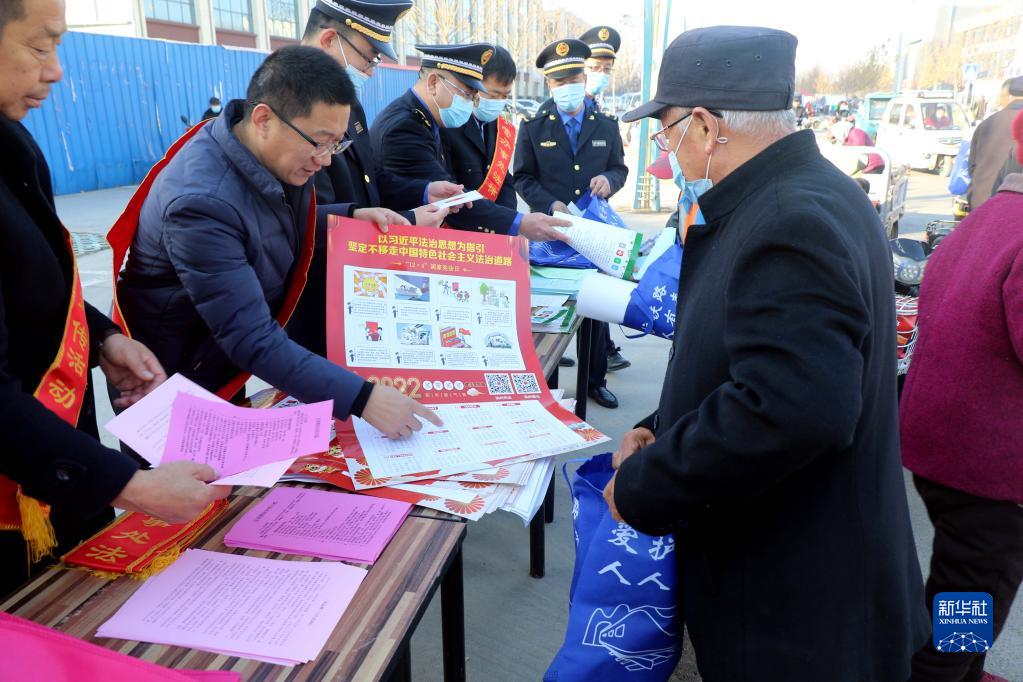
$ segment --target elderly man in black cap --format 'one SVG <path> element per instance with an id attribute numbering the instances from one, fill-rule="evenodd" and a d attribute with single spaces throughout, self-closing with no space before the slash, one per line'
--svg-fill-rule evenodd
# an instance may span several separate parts
<path id="1" fill-rule="evenodd" d="M 1001 93 L 1005 107 L 979 124 L 972 137 L 969 156 L 969 169 L 971 182 L 967 195 L 971 211 L 978 208 L 993 195 L 1000 184 L 1002 167 L 1011 155 L 1013 144 L 1011 124 L 1016 115 L 1023 109 L 1023 75 L 1004 81 Z"/>
<path id="2" fill-rule="evenodd" d="M 415 45 L 422 54 L 420 78 L 412 88 L 381 111 L 370 130 L 380 169 L 402 176 L 426 180 L 453 180 L 440 135 L 441 128 L 459 128 L 467 123 L 473 112 L 477 93 L 486 91 L 483 81 L 483 67 L 494 54 L 494 46 L 486 43 L 459 45 Z M 522 214 L 485 198 L 448 217 L 447 223 L 454 228 L 512 235 L 520 234 L 532 240 L 543 241 L 566 238 L 556 227 L 570 224 L 541 213 Z"/>
<path id="3" fill-rule="evenodd" d="M 536 66 L 543 70 L 552 98 L 540 105 L 534 118 L 521 122 L 514 168 L 516 189 L 534 211 L 567 211 L 567 206 L 589 189 L 595 197 L 608 198 L 624 186 L 628 171 L 624 158 L 623 145 L 615 119 L 587 104 L 585 93 L 587 78 L 585 72 L 586 60 L 592 57 L 591 48 L 582 40 L 567 39 L 552 42 L 537 57 Z M 609 353 L 616 357 L 616 370 L 628 366 L 628 362 L 617 353 L 610 341 L 609 324 L 595 322 L 592 340 L 593 351 L 588 368 L 579 368 L 589 374 L 588 396 L 604 408 L 618 408 L 618 399 L 606 386 L 606 375 L 609 368 Z"/>
<path id="4" fill-rule="evenodd" d="M 677 309 L 677 327 L 658 410 L 625 436 L 614 460 L 618 471 L 604 492 L 613 514 L 644 533 L 676 533 L 679 594 L 701 674 L 706 681 L 826 681 L 906 680 L 911 656 L 929 633 L 899 454 L 890 255 L 876 214 L 861 189 L 821 156 L 811 131 L 796 132 L 792 110 L 796 37 L 782 31 L 752 27 L 710 27 L 682 33 L 665 52 L 655 98 L 622 119 L 658 118 L 656 144 L 668 153 L 683 193 L 697 200 L 705 223 L 687 221 Z"/>
<path id="5" fill-rule="evenodd" d="M 384 230 L 388 224 L 439 226 L 448 213 L 427 203 L 459 193 L 463 187 L 446 181 L 432 182 L 401 177 L 378 169 L 362 103 L 359 99 L 352 104 L 345 137 L 353 142 L 346 150 L 334 156 L 330 165 L 320 169 L 315 176 L 318 211 L 316 246 L 309 270 L 308 283 L 288 326 L 289 337 L 321 356 L 326 356 L 326 223 L 329 215 L 341 215 L 374 222 Z M 362 88 L 384 56 L 396 59 L 391 39 L 396 22 L 412 8 L 412 0 L 317 0 L 308 20 L 302 44 L 322 50 L 344 67 L 355 88 L 357 98 L 362 98 Z"/>

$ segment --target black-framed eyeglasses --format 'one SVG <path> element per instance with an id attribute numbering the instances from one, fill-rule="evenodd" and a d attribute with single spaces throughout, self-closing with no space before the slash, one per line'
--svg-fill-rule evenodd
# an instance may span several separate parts
<path id="1" fill-rule="evenodd" d="M 693 112 L 691 111 L 673 122 L 651 135 L 649 139 L 654 142 L 658 149 L 663 152 L 670 151 L 667 135 L 667 131 L 671 128 L 677 125 L 692 116 Z M 709 113 L 718 118 L 723 118 L 722 114 L 718 111 L 707 109 Z"/>
<path id="2" fill-rule="evenodd" d="M 339 32 L 337 34 L 339 38 L 352 48 L 364 61 L 368 68 L 375 67 L 381 62 L 382 58 L 379 54 L 372 58 L 367 57 L 360 49 L 345 36 Z M 321 29 L 332 28 L 327 26 L 320 26 Z"/>
<path id="3" fill-rule="evenodd" d="M 345 135 L 342 139 L 331 143 L 319 143 L 313 138 L 302 131 L 287 118 L 282 115 L 271 105 L 265 102 L 262 102 L 284 123 L 306 141 L 314 147 L 313 156 L 318 158 L 322 158 L 330 155 L 343 153 L 352 143 L 352 140 Z M 255 105 L 260 103 L 252 103 Z"/>

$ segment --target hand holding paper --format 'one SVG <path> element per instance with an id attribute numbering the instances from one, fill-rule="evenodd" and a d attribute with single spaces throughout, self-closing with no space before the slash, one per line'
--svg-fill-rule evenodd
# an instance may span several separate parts
<path id="1" fill-rule="evenodd" d="M 471 209 L 471 202 L 484 199 L 483 195 L 475 190 L 432 202 L 433 205 L 439 208 L 453 208 L 468 204 Z"/>
<path id="2" fill-rule="evenodd" d="M 210 504 L 229 495 L 231 486 L 208 485 L 217 477 L 217 473 L 208 465 L 182 461 L 168 463 L 151 470 L 141 470 L 136 473 L 112 504 L 119 509 L 144 513 L 169 523 L 186 523 L 197 517 Z"/>
<path id="3" fill-rule="evenodd" d="M 186 460 L 209 465 L 223 476 L 229 476 L 275 462 L 324 451 L 329 447 L 332 400 L 295 407 L 270 410 L 260 410 L 238 407 L 230 404 L 209 401 L 187 394 L 178 394 L 174 402 L 163 463 Z"/>
<path id="4" fill-rule="evenodd" d="M 555 215 L 569 222 L 570 226 L 563 230 L 571 239 L 571 246 L 604 272 L 619 279 L 630 279 L 634 271 L 643 234 L 629 230 L 565 213 L 559 213 Z"/>
<path id="5" fill-rule="evenodd" d="M 520 234 L 530 240 L 538 242 L 559 240 L 566 242 L 571 241 L 567 233 L 562 229 L 571 225 L 563 216 L 549 216 L 542 213 L 535 212 L 524 215 L 520 225 Z"/>

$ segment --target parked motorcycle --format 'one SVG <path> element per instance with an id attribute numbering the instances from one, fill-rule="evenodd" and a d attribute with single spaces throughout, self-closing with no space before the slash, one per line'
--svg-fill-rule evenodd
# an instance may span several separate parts
<path id="1" fill-rule="evenodd" d="M 929 243 L 906 238 L 889 240 L 893 262 L 896 316 L 897 320 L 897 358 L 898 392 L 900 397 L 918 336 L 918 296 L 927 261 L 933 250 Z"/>
<path id="2" fill-rule="evenodd" d="M 890 246 L 892 254 L 895 283 L 895 293 L 915 297 L 919 295 L 919 289 L 924 273 L 927 261 L 933 249 L 931 245 L 926 242 L 906 238 L 890 239 Z"/>
<path id="3" fill-rule="evenodd" d="M 958 224 L 958 220 L 932 220 L 926 226 L 927 243 L 931 246 L 932 250 L 938 246 L 943 239 L 955 229 Z"/>

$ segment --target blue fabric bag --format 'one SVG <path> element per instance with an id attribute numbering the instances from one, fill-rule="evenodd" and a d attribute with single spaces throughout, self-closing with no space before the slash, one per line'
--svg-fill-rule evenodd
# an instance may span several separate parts
<path id="1" fill-rule="evenodd" d="M 652 334 L 670 340 L 674 337 L 678 295 L 678 291 L 683 253 L 683 248 L 676 232 L 673 244 L 645 269 L 638 285 L 632 292 L 624 314 L 622 324 L 645 334 Z"/>
<path id="2" fill-rule="evenodd" d="M 645 268 L 637 286 L 632 292 L 624 314 L 622 324 L 645 334 L 651 334 L 671 340 L 674 335 L 679 292 L 679 281 L 683 258 L 683 245 L 680 237 L 681 231 L 676 231 L 672 245 L 658 256 L 655 261 Z M 706 225 L 701 210 L 684 194 L 679 201 L 679 225 L 688 224 L 692 227 Z"/>
<path id="3" fill-rule="evenodd" d="M 948 186 L 949 191 L 952 195 L 957 196 L 966 194 L 970 184 L 971 180 L 969 173 L 969 160 L 970 140 L 963 140 L 954 161 Z"/>
<path id="4" fill-rule="evenodd" d="M 587 268 L 596 268 L 596 266 L 566 243 L 558 241 L 548 242 L 530 242 L 530 263 L 539 266 L 551 266 L 580 269 Z M 575 204 L 582 213 L 582 217 L 604 223 L 621 227 L 627 227 L 620 217 L 610 206 L 607 200 L 594 197 L 588 189 Z"/>
<path id="5" fill-rule="evenodd" d="M 662 682 L 671 676 L 682 653 L 682 618 L 677 608 L 675 588 L 676 576 L 673 536 L 654 537 L 637 532 L 626 524 L 614 521 L 603 497 L 603 490 L 613 474 L 610 452 L 592 457 L 579 467 L 571 484 L 576 551 L 576 559 L 569 596 L 569 622 L 564 642 L 544 676 L 545 682 L 594 682 L 606 680 L 648 682 Z"/>

